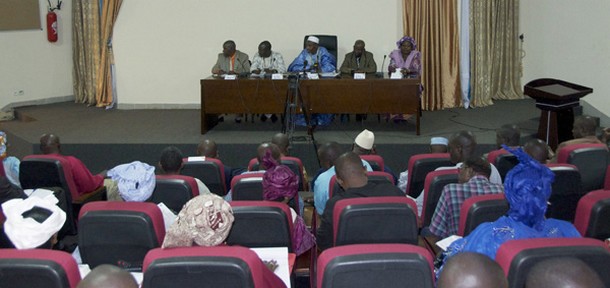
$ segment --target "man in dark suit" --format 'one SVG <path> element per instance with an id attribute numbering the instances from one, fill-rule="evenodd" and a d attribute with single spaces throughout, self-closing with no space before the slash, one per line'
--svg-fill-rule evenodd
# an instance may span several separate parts
<path id="1" fill-rule="evenodd" d="M 356 72 L 368 73 L 372 73 L 376 72 L 377 68 L 374 58 L 372 53 L 365 50 L 365 42 L 362 40 L 356 40 L 352 52 L 346 54 L 345 58 L 340 68 L 341 73 L 349 74 Z"/>

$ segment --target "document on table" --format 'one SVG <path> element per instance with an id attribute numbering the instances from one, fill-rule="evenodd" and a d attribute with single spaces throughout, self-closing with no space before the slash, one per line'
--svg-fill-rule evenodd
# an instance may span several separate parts
<path id="1" fill-rule="evenodd" d="M 291 288 L 289 267 L 288 258 L 288 251 L 287 247 L 272 247 L 270 248 L 249 248 L 252 250 L 258 255 L 260 259 L 264 261 L 269 261 L 274 260 L 278 263 L 278 268 L 274 272 L 286 285 L 286 287 Z"/>

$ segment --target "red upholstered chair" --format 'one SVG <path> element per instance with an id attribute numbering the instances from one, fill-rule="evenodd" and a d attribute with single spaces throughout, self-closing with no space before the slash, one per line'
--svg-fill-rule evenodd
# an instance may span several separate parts
<path id="1" fill-rule="evenodd" d="M 546 218 L 553 218 L 573 222 L 576 210 L 577 204 L 580 199 L 585 193 L 582 189 L 581 175 L 576 166 L 569 164 L 557 163 L 545 164 L 555 175 L 555 179 L 552 184 L 551 195 L 549 199 L 549 204 L 546 213 Z"/>
<path id="2" fill-rule="evenodd" d="M 46 249 L 30 249 L 26 250 L 8 249 L 0 249 L 0 286 L 5 287 L 53 288 L 71 288 L 76 287 L 81 278 L 76 262 L 72 256 L 66 252 Z"/>
<path id="3" fill-rule="evenodd" d="M 319 256 L 317 264 L 317 288 L 337 288 L 380 287 L 388 288 L 397 287 L 415 287 L 430 288 L 434 287 L 434 280 L 433 257 L 426 249 L 418 246 L 406 244 L 354 244 L 327 249 Z"/>
<path id="4" fill-rule="evenodd" d="M 448 167 L 455 166 L 455 164 L 451 163 L 449 153 L 428 153 L 426 154 L 419 154 L 410 157 L 408 164 L 408 179 L 406 191 L 406 194 L 416 198 L 423 191 L 425 179 L 427 174 L 439 167 Z"/>
<path id="5" fill-rule="evenodd" d="M 366 155 L 360 155 L 360 158 L 366 161 L 370 164 L 373 171 L 384 171 L 384 159 L 379 155 L 373 154 L 370 154 Z"/>
<path id="6" fill-rule="evenodd" d="M 502 148 L 500 149 L 494 150 L 488 153 L 487 156 L 487 161 L 495 165 L 496 160 L 499 155 L 509 154 L 511 153 Z"/>
<path id="7" fill-rule="evenodd" d="M 337 246 L 353 244 L 378 243 L 400 243 L 417 245 L 418 241 L 418 225 L 417 208 L 415 202 L 411 199 L 404 197 L 367 197 L 363 198 L 350 198 L 337 201 L 333 210 L 333 246 Z"/>
<path id="8" fill-rule="evenodd" d="M 86 203 L 80 211 L 79 220 L 79 231 L 78 238 L 79 248 L 83 263 L 89 264 L 92 269 L 101 264 L 110 264 L 131 270 L 137 271 L 141 269 L 144 257 L 149 250 L 160 246 L 165 236 L 165 230 L 164 221 L 160 210 L 156 204 L 148 202 L 99 202 Z"/>
<path id="9" fill-rule="evenodd" d="M 200 193 L 195 178 L 189 176 L 179 175 L 157 175 L 156 180 L 155 187 L 151 197 L 146 201 L 158 204 L 163 202 L 168 208 L 177 213 L 181 210 L 184 205 L 192 198 L 198 196 Z"/>
<path id="10" fill-rule="evenodd" d="M 496 254 L 496 262 L 500 264 L 506 275 L 511 288 L 524 287 L 525 282 L 527 275 L 532 267 L 539 262 L 554 257 L 575 257 L 585 262 L 594 270 L 598 273 L 602 280 L 606 285 L 610 285 L 610 273 L 608 273 L 608 263 L 610 263 L 610 252 L 602 241 L 589 238 L 537 238 L 533 239 L 510 240 L 501 245 Z"/>
<path id="11" fill-rule="evenodd" d="M 458 232 L 458 236 L 466 236 L 480 224 L 486 222 L 492 222 L 505 215 L 509 208 L 509 205 L 505 198 L 505 196 L 502 192 L 501 194 L 493 194 L 474 196 L 467 199 L 462 204 L 460 210 L 460 218 Z"/>
<path id="12" fill-rule="evenodd" d="M 424 195 L 421 216 L 422 224 L 421 222 L 421 227 L 429 226 L 438 202 L 442 193 L 443 188 L 448 184 L 453 183 L 458 183 L 458 169 L 444 169 L 446 170 L 431 171 L 426 177 L 424 187 Z"/>
<path id="13" fill-rule="evenodd" d="M 183 166 L 181 172 L 182 175 L 191 176 L 200 180 L 209 188 L 211 192 L 220 196 L 226 195 L 227 189 L 225 182 L 225 172 L 223 163 L 218 159 L 206 157 L 192 157 L 183 159 Z"/>
<path id="14" fill-rule="evenodd" d="M 234 176 L 231 182 L 232 200 L 263 200 L 263 194 L 262 179 L 265 172 L 258 172 L 256 173 L 248 173 Z"/>
<path id="15" fill-rule="evenodd" d="M 299 191 L 309 191 L 309 186 L 308 188 L 306 184 L 307 182 L 304 175 L 304 167 L 301 160 L 299 158 L 290 156 L 281 157 L 281 164 L 289 167 L 293 173 L 299 176 Z M 259 170 L 259 163 L 257 158 L 254 158 L 249 161 L 248 167 L 248 171 L 255 171 Z"/>
<path id="16" fill-rule="evenodd" d="M 610 238 L 610 190 L 596 190 L 588 193 L 579 200 L 576 212 L 576 216 L 574 221 L 574 225 L 583 237 L 588 237 L 603 240 Z"/>
<path id="17" fill-rule="evenodd" d="M 610 166 L 608 166 L 606 170 L 606 173 L 604 183 L 604 188 L 602 189 L 609 190 L 610 190 Z"/>
<path id="18" fill-rule="evenodd" d="M 293 223 L 290 209 L 286 204 L 278 202 L 268 201 L 233 201 L 231 204 L 235 219 L 229 235 L 226 240 L 228 245 L 237 245 L 254 248 L 261 247 L 288 247 L 289 252 L 293 253 L 292 240 Z"/>
<path id="19" fill-rule="evenodd" d="M 608 161 L 608 147 L 604 144 L 575 144 L 566 146 L 560 149 L 557 154 L 557 163 L 565 163 L 575 165 L 580 172 L 583 186 L 582 187 L 584 192 L 602 189 L 604 185 L 606 170 L 609 164 Z"/>
<path id="20" fill-rule="evenodd" d="M 166 287 L 245 287 L 264 288 L 285 287 L 284 283 L 262 262 L 255 252 L 247 248 L 234 246 L 199 247 L 195 246 L 167 249 L 153 249 L 145 256 L 143 270 L 144 274 L 143 287 L 151 288 Z"/>

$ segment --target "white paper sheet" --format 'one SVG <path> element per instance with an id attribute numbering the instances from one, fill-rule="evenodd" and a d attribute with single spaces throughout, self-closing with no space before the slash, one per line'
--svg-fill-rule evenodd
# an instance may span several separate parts
<path id="1" fill-rule="evenodd" d="M 252 250 L 258 255 L 261 260 L 266 261 L 274 260 L 278 263 L 278 268 L 274 272 L 285 284 L 289 288 L 291 287 L 289 266 L 288 259 L 288 247 L 272 247 L 270 248 L 249 248 Z"/>

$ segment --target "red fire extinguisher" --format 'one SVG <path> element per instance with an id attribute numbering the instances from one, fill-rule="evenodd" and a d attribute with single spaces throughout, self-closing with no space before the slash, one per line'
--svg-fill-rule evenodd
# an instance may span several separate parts
<path id="1" fill-rule="evenodd" d="M 57 14 L 50 10 L 47 14 L 47 33 L 48 41 L 53 43 L 57 41 L 58 39 L 58 31 Z"/>

